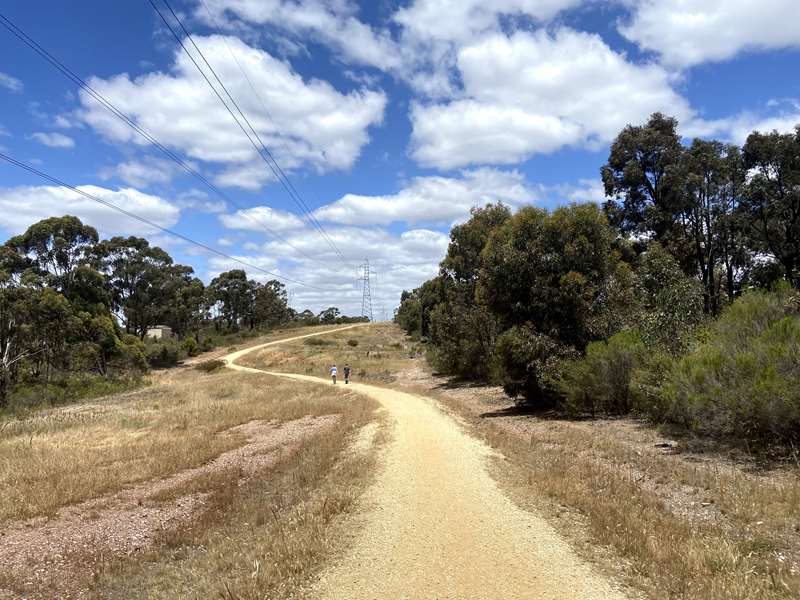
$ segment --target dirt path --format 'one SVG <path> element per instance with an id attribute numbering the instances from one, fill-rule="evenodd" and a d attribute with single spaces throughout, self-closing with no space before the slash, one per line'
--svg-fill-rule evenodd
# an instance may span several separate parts
<path id="1" fill-rule="evenodd" d="M 516 507 L 499 489 L 486 470 L 486 462 L 492 451 L 484 444 L 466 434 L 432 399 L 384 388 L 355 383 L 347 387 L 378 400 L 394 421 L 393 438 L 386 450 L 381 471 L 366 498 L 367 512 L 364 525 L 344 558 L 322 574 L 312 593 L 320 598 L 359 600 L 417 598 L 454 599 L 621 600 L 627 597 L 580 560 L 544 519 Z M 291 340 L 285 340 L 248 348 L 224 357 L 231 369 L 259 372 L 235 364 L 236 359 L 259 348 Z M 320 378 L 284 373 L 271 374 L 306 382 L 330 383 Z"/>

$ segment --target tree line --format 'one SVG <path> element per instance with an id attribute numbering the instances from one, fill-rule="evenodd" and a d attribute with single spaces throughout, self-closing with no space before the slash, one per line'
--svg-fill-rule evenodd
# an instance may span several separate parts
<path id="1" fill-rule="evenodd" d="M 175 263 L 169 253 L 139 237 L 115 237 L 101 241 L 96 229 L 81 222 L 76 216 L 45 218 L 0 246 L 0 409 L 21 386 L 31 391 L 32 403 L 51 385 L 67 385 L 76 378 L 97 377 L 107 380 L 132 377 L 152 366 L 170 366 L 181 357 L 212 348 L 221 335 L 244 331 L 255 332 L 292 323 L 304 325 L 329 324 L 362 320 L 345 317 L 333 306 L 316 315 L 308 310 L 298 313 L 288 306 L 286 287 L 276 279 L 262 283 L 248 278 L 244 270 L 236 269 L 219 274 L 206 286 L 194 273 L 192 267 Z M 153 326 L 170 326 L 175 338 L 153 341 L 146 336 Z"/>
<path id="2" fill-rule="evenodd" d="M 752 132 L 742 147 L 696 138 L 688 147 L 681 143 L 675 119 L 656 113 L 642 126 L 626 126 L 612 143 L 607 163 L 600 170 L 607 200 L 602 204 L 574 204 L 548 211 L 528 205 L 513 213 L 500 203 L 474 209 L 467 223 L 454 227 L 438 275 L 411 292 L 403 292 L 395 319 L 406 331 L 425 340 L 432 365 L 446 374 L 501 383 L 509 395 L 535 406 L 557 406 L 581 414 L 636 412 L 710 434 L 757 442 L 796 442 L 800 436 L 800 204 L 800 127 L 792 134 Z"/>

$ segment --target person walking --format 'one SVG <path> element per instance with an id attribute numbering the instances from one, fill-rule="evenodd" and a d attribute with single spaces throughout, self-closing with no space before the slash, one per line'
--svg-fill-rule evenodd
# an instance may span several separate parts
<path id="1" fill-rule="evenodd" d="M 343 369 L 344 375 L 345 384 L 349 383 L 350 372 L 351 370 L 349 364 L 346 364 Z"/>
<path id="2" fill-rule="evenodd" d="M 335 364 L 330 368 L 330 373 L 332 380 L 332 382 L 335 386 L 338 372 L 338 370 Z"/>

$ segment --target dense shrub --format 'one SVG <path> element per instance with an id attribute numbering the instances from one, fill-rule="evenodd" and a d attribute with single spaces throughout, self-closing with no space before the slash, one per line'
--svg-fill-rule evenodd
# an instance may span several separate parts
<path id="1" fill-rule="evenodd" d="M 359 345 L 359 341 L 356 339 L 348 339 L 347 344 L 352 347 L 356 347 Z"/>
<path id="2" fill-rule="evenodd" d="M 200 346 L 195 339 L 196 338 L 189 336 L 182 342 L 181 347 L 182 352 L 187 356 L 191 356 L 191 357 L 199 355 L 201 351 L 201 347 Z"/>
<path id="3" fill-rule="evenodd" d="M 315 336 L 313 337 L 309 337 L 304 339 L 303 344 L 309 346 L 323 346 L 330 345 L 334 342 L 328 340 L 321 337 Z"/>
<path id="4" fill-rule="evenodd" d="M 797 293 L 783 288 L 775 293 L 751 292 L 735 302 L 708 330 L 706 341 L 675 364 L 662 390 L 662 403 L 672 412 L 671 416 L 698 432 L 756 443 L 772 441 L 800 442 L 800 304 Z"/>
<path id="5" fill-rule="evenodd" d="M 631 382 L 634 371 L 641 362 L 645 349 L 639 332 L 629 330 L 618 333 L 605 341 L 592 342 L 588 345 L 585 357 L 566 363 L 558 386 L 564 397 L 564 407 L 575 414 L 590 413 L 624 414 L 631 410 L 633 401 Z"/>
<path id="6" fill-rule="evenodd" d="M 163 340 L 146 344 L 146 357 L 150 366 L 156 368 L 165 368 L 173 366 L 177 364 L 181 357 L 180 347 L 177 342 L 170 340 Z"/>
<path id="7" fill-rule="evenodd" d="M 529 325 L 511 328 L 498 336 L 495 350 L 498 369 L 502 370 L 503 388 L 508 395 L 524 402 L 536 403 L 540 406 L 547 406 L 553 404 L 557 397 L 557 385 L 562 375 L 561 371 L 565 360 L 576 358 L 577 352 L 572 348 L 549 336 L 537 332 Z"/>

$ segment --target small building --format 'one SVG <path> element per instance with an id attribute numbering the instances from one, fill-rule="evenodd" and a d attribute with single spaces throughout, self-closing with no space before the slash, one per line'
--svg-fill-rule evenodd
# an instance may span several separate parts
<path id="1" fill-rule="evenodd" d="M 164 325 L 159 325 L 152 327 L 147 330 L 147 337 L 155 339 L 166 339 L 172 337 L 172 331 L 171 327 Z"/>

